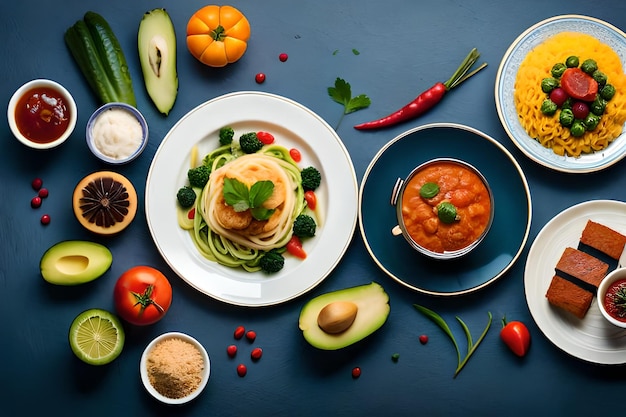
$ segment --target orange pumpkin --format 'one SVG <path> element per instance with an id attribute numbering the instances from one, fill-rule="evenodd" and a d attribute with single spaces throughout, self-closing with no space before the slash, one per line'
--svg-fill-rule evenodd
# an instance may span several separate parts
<path id="1" fill-rule="evenodd" d="M 208 5 L 196 11 L 188 21 L 187 30 L 187 46 L 192 55 L 201 62 L 212 67 L 222 67 L 241 59 L 247 48 L 247 42 L 250 36 L 250 25 L 245 16 L 237 9 L 231 6 Z"/>

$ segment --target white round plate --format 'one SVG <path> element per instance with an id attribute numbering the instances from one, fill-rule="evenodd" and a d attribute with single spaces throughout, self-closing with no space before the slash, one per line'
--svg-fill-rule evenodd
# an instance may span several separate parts
<path id="1" fill-rule="evenodd" d="M 590 17 L 575 15 L 563 15 L 550 18 L 535 24 L 520 35 L 512 44 L 504 55 L 497 72 L 495 86 L 495 98 L 498 115 L 505 130 L 513 142 L 527 157 L 544 166 L 558 171 L 576 173 L 584 173 L 597 171 L 608 167 L 620 161 L 626 154 L 626 125 L 623 133 L 604 150 L 599 152 L 583 155 L 578 158 L 557 155 L 550 149 L 543 146 L 536 140 L 529 136 L 519 121 L 514 101 L 513 95 L 517 69 L 530 51 L 550 37 L 561 32 L 576 32 L 591 35 L 612 48 L 621 58 L 622 66 L 626 69 L 626 34 L 617 28 L 603 21 Z"/>
<path id="2" fill-rule="evenodd" d="M 606 321 L 601 314 L 595 297 L 585 317 L 581 320 L 568 313 L 550 305 L 545 296 L 555 270 L 556 265 L 566 247 L 577 247 L 582 232 L 588 220 L 593 220 L 626 235 L 626 203 L 610 200 L 596 200 L 578 204 L 563 211 L 544 226 L 530 248 L 527 260 L 524 279 L 526 298 L 530 311 L 539 328 L 552 343 L 570 355 L 589 362 L 604 364 L 626 364 L 626 330 L 617 328 Z"/>
<path id="3" fill-rule="evenodd" d="M 339 136 L 323 119 L 307 108 L 287 98 L 260 92 L 237 92 L 218 97 L 196 107 L 177 122 L 163 140 L 156 152 L 147 177 L 145 197 L 146 214 L 149 230 L 158 249 L 168 264 L 182 279 L 202 293 L 230 304 L 253 307 L 279 304 L 302 295 L 323 281 L 339 262 L 350 243 L 356 226 L 358 189 L 355 171 L 349 155 Z M 176 192 L 186 181 L 191 148 L 197 144 L 200 157 L 218 147 L 219 128 L 230 125 L 236 132 L 267 131 L 274 135 L 276 144 L 300 150 L 302 156 L 301 167 L 314 166 L 322 173 L 322 185 L 315 191 L 324 216 L 315 237 L 303 243 L 308 256 L 304 261 L 287 256 L 284 269 L 275 274 L 252 273 L 223 266 L 205 259 L 196 249 L 188 233 L 178 226 L 176 214 Z"/>

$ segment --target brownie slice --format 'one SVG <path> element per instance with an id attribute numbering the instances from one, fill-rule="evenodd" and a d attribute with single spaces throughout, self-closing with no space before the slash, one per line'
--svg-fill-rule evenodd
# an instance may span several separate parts
<path id="1" fill-rule="evenodd" d="M 593 294 L 579 286 L 565 279 L 555 275 L 552 279 L 551 283 L 546 293 L 546 297 L 550 304 L 569 312 L 580 319 L 584 318 L 590 306 L 593 299 Z"/>
<path id="2" fill-rule="evenodd" d="M 615 260 L 619 259 L 623 251 L 626 244 L 626 236 L 604 225 L 588 220 L 584 230 L 580 239 L 581 243 L 597 250 Z"/>
<path id="3" fill-rule="evenodd" d="M 602 280 L 606 275 L 609 269 L 609 265 L 594 257 L 578 249 L 567 247 L 564 251 L 556 266 L 556 275 L 571 281 L 589 291 L 595 291 Z"/>

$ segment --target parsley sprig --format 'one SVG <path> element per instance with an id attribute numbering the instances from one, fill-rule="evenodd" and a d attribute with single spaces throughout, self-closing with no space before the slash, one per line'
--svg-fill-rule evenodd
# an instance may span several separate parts
<path id="1" fill-rule="evenodd" d="M 250 211 L 253 217 L 257 220 L 268 220 L 274 212 L 274 209 L 268 209 L 262 206 L 265 201 L 273 194 L 274 186 L 273 182 L 268 180 L 258 181 L 253 184 L 249 189 L 245 184 L 234 178 L 224 178 L 223 196 L 227 204 L 233 207 L 236 212 Z"/>
<path id="2" fill-rule="evenodd" d="M 371 102 L 370 98 L 366 95 L 362 94 L 352 97 L 352 93 L 350 84 L 341 78 L 336 78 L 334 87 L 328 87 L 328 94 L 334 101 L 344 106 L 344 111 L 334 130 L 337 130 L 344 116 L 358 110 L 366 108 L 370 106 Z"/>

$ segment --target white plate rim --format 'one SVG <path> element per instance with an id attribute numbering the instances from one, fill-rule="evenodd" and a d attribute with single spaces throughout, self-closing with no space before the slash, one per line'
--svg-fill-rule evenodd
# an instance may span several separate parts
<path id="1" fill-rule="evenodd" d="M 619 54 L 624 68 L 626 68 L 626 33 L 608 22 L 589 16 L 573 14 L 566 14 L 548 18 L 533 25 L 520 34 L 509 47 L 503 56 L 497 71 L 495 81 L 495 95 L 496 109 L 501 123 L 508 136 L 520 151 L 530 159 L 539 164 L 557 171 L 572 173 L 586 173 L 598 171 L 609 167 L 621 161 L 626 155 L 626 122 L 623 132 L 611 145 L 607 150 L 575 158 L 569 157 L 560 157 L 528 136 L 517 119 L 511 97 L 507 100 L 504 96 L 503 87 L 510 78 L 515 76 L 506 71 L 514 54 L 523 42 L 532 37 L 538 30 L 546 28 L 550 29 L 552 25 L 565 25 L 573 21 L 582 22 L 610 33 L 621 40 Z M 535 46 L 545 40 L 545 36 L 532 39 L 530 45 Z M 555 34 L 561 31 L 553 31 L 549 35 Z M 522 59 L 526 56 L 525 52 L 523 57 L 516 57 Z"/>
<path id="2" fill-rule="evenodd" d="M 577 247 L 579 239 L 586 222 L 590 219 L 612 228 L 621 233 L 626 234 L 626 203 L 615 200 L 591 200 L 574 205 L 561 212 L 552 219 L 541 229 L 530 248 L 527 258 L 524 275 L 524 285 L 527 304 L 535 322 L 546 338 L 563 351 L 574 357 L 589 362 L 609 365 L 626 363 L 626 330 L 612 326 L 601 315 L 595 297 L 585 318 L 580 320 L 569 314 L 551 306 L 545 296 L 554 272 L 554 268 L 566 246 Z"/>
<path id="3" fill-rule="evenodd" d="M 163 258 L 176 274 L 199 292 L 229 304 L 248 307 L 260 307 L 274 305 L 294 299 L 311 290 L 325 279 L 336 267 L 350 244 L 356 227 L 358 191 L 356 174 L 349 153 L 334 129 L 313 111 L 289 98 L 270 93 L 254 91 L 240 91 L 225 94 L 202 103 L 182 117 L 166 135 L 155 153 L 147 176 L 145 194 L 145 212 L 150 233 L 157 248 Z M 190 150 L 195 143 L 206 148 L 200 155 L 217 146 L 217 132 L 221 126 L 238 124 L 257 130 L 270 130 L 276 138 L 276 143 L 289 148 L 298 147 L 302 154 L 301 166 L 315 165 L 323 174 L 322 186 L 315 192 L 324 208 L 324 224 L 319 227 L 315 237 L 304 243 L 309 256 L 303 261 L 287 257 L 283 270 L 273 275 L 263 275 L 226 267 L 204 259 L 194 248 L 190 238 L 176 223 L 176 209 L 175 192 L 185 182 Z M 210 147 L 205 143 L 212 134 L 216 145 Z"/>

